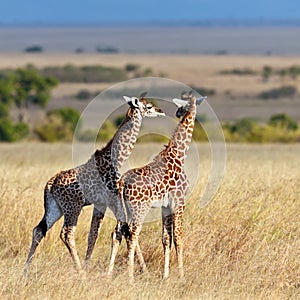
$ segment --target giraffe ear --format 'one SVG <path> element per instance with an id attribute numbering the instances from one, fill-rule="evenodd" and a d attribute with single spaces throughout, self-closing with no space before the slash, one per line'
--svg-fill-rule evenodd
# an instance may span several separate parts
<path id="1" fill-rule="evenodd" d="M 131 102 L 131 98 L 127 96 L 123 96 L 123 98 L 127 103 Z"/>
<path id="2" fill-rule="evenodd" d="M 139 98 L 133 97 L 123 96 L 124 100 L 132 107 L 139 108 L 138 99 Z"/>
<path id="3" fill-rule="evenodd" d="M 198 98 L 196 100 L 196 105 L 199 105 L 208 97 L 206 96 Z"/>
<path id="4" fill-rule="evenodd" d="M 173 98 L 172 100 L 176 105 L 178 107 L 182 107 L 186 105 L 187 105 L 188 101 L 182 100 L 183 99 Z"/>

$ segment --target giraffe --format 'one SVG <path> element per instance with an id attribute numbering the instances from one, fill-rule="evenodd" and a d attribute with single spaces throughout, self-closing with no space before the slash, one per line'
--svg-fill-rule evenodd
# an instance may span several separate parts
<path id="1" fill-rule="evenodd" d="M 184 161 L 188 151 L 192 136 L 196 113 L 196 105 L 201 103 L 207 97 L 202 97 L 197 99 L 191 94 L 182 93 L 182 99 L 173 99 L 173 102 L 179 107 L 175 115 L 181 119 L 174 132 L 167 146 L 155 157 L 151 163 L 143 167 L 129 170 L 122 176 L 118 184 L 119 188 L 120 203 L 123 213 L 122 220 L 118 220 L 115 232 L 121 229 L 121 233 L 125 234 L 129 251 L 128 256 L 129 263 L 128 267 L 130 281 L 132 281 L 134 276 L 134 254 L 136 249 L 140 249 L 138 241 L 139 234 L 142 228 L 142 223 L 150 208 L 158 203 L 162 206 L 162 242 L 164 250 L 164 279 L 168 278 L 169 274 L 169 259 L 171 246 L 173 237 L 176 253 L 180 277 L 183 277 L 182 242 L 182 219 L 185 206 L 185 199 L 189 185 L 187 177 L 184 170 Z M 114 264 L 115 256 L 119 245 L 121 241 L 119 239 L 119 243 L 113 240 L 110 266 Z"/>
<path id="2" fill-rule="evenodd" d="M 140 98 L 123 96 L 129 106 L 125 119 L 118 129 L 113 138 L 109 141 L 107 145 L 100 150 L 96 150 L 89 160 L 84 164 L 69 170 L 59 172 L 48 181 L 44 189 L 44 215 L 38 225 L 33 229 L 31 245 L 23 273 L 26 275 L 35 252 L 42 239 L 45 237 L 47 231 L 64 215 L 64 223 L 60 235 L 60 237 L 68 249 L 77 270 L 84 273 L 77 253 L 74 236 L 78 219 L 83 206 L 94 204 L 94 208 L 92 222 L 92 227 L 90 231 L 88 240 L 89 244 L 87 254 L 89 259 L 105 214 L 107 208 L 110 208 L 117 218 L 117 203 L 118 201 L 116 183 L 120 177 L 119 170 L 132 151 L 138 135 L 142 122 L 143 117 L 150 117 L 165 116 L 162 110 L 155 106 L 145 98 L 145 92 Z"/>

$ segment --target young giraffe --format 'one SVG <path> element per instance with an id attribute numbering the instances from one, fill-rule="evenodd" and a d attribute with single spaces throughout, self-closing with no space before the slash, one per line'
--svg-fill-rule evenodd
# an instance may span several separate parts
<path id="1" fill-rule="evenodd" d="M 196 105 L 201 103 L 206 97 L 196 99 L 191 93 L 188 95 L 183 94 L 181 99 L 173 99 L 174 103 L 179 107 L 176 113 L 176 117 L 182 117 L 173 134 L 172 138 L 166 148 L 157 155 L 151 163 L 141 168 L 137 168 L 127 171 L 121 178 L 119 182 L 119 192 L 121 200 L 122 209 L 124 213 L 123 220 L 119 220 L 115 231 L 126 227 L 129 220 L 129 230 L 120 230 L 126 233 L 129 252 L 128 256 L 129 262 L 129 277 L 133 281 L 134 271 L 134 254 L 136 249 L 139 249 L 138 237 L 141 230 L 144 219 L 153 204 L 159 202 L 162 206 L 162 241 L 164 249 L 164 280 L 169 276 L 169 254 L 173 238 L 177 257 L 180 277 L 183 277 L 182 244 L 182 218 L 185 205 L 185 199 L 189 185 L 184 169 L 184 160 L 187 154 L 191 140 L 193 131 L 196 112 Z M 113 246 L 110 265 L 114 264 L 115 257 L 119 244 L 114 240 Z M 127 222 L 124 224 L 124 218 Z"/>
<path id="2" fill-rule="evenodd" d="M 119 170 L 132 151 L 138 135 L 142 122 L 142 117 L 155 117 L 165 115 L 162 110 L 154 106 L 142 95 L 139 99 L 135 97 L 131 98 L 124 96 L 124 98 L 130 106 L 127 112 L 125 119 L 118 129 L 114 136 L 106 146 L 100 150 L 96 150 L 88 162 L 82 165 L 66 171 L 62 171 L 50 179 L 47 183 L 44 190 L 44 216 L 38 225 L 33 229 L 32 242 L 24 270 L 24 274 L 26 275 L 36 249 L 48 230 L 52 227 L 57 220 L 64 216 L 64 223 L 61 232 L 60 237 L 68 249 L 78 271 L 82 271 L 82 269 L 75 245 L 74 235 L 78 219 L 83 206 L 94 204 L 94 209 L 91 230 L 89 234 L 89 243 L 87 255 L 89 259 L 93 247 L 97 238 L 98 232 L 105 214 L 107 208 L 110 208 L 118 219 L 117 206 L 118 200 L 116 184 L 120 177 Z"/>

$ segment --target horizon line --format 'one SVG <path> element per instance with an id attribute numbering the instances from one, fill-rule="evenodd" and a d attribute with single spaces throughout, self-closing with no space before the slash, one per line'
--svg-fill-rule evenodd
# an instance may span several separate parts
<path id="1" fill-rule="evenodd" d="M 4 28 L 7 27 L 37 27 L 35 26 L 44 27 L 116 27 L 123 26 L 134 27 L 138 26 L 151 27 L 259 27 L 278 26 L 287 27 L 300 26 L 300 19 L 269 19 L 257 18 L 255 19 L 222 19 L 192 20 L 170 20 L 166 21 L 158 20 L 153 20 L 137 22 L 128 21 L 110 22 L 47 22 L 41 21 L 19 22 L 0 22 L 0 27 Z"/>

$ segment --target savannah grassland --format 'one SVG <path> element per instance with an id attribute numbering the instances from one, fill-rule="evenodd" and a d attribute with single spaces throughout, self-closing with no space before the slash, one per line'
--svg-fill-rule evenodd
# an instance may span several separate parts
<path id="1" fill-rule="evenodd" d="M 106 216 L 91 262 L 91 268 L 83 280 L 74 269 L 69 253 L 59 238 L 62 220 L 56 223 L 39 247 L 32 264 L 28 278 L 21 276 L 31 241 L 31 232 L 43 216 L 43 189 L 46 181 L 58 171 L 72 167 L 72 148 L 70 144 L 26 143 L 0 144 L 0 219 L 0 299 L 100 299 L 104 298 L 113 299 L 300 299 L 300 224 L 299 220 L 300 202 L 300 144 L 285 145 L 281 144 L 259 145 L 227 144 L 228 157 L 225 176 L 218 192 L 212 202 L 204 208 L 198 207 L 199 196 L 203 191 L 209 175 L 210 163 L 209 145 L 205 144 L 197 145 L 202 158 L 197 169 L 193 161 L 188 160 L 186 167 L 190 179 L 198 175 L 198 182 L 188 198 L 184 220 L 184 259 L 185 279 L 180 281 L 177 276 L 175 251 L 173 247 L 169 281 L 162 282 L 163 254 L 161 243 L 161 220 L 144 225 L 140 241 L 149 272 L 145 274 L 137 274 L 134 286 L 128 285 L 125 242 L 121 247 L 113 280 L 109 281 L 105 276 L 108 265 L 110 249 L 110 236 L 115 224 L 114 220 Z M 210 97 L 209 102 L 221 120 L 230 120 L 247 116 L 267 120 L 272 114 L 285 112 L 300 121 L 300 99 L 282 99 L 274 101 L 264 101 L 253 98 L 255 94 L 282 84 L 294 84 L 300 91 L 300 81 L 285 78 L 283 83 L 279 77 L 273 77 L 267 82 L 263 82 L 260 76 L 219 75 L 219 71 L 236 68 L 250 68 L 257 71 L 268 65 L 274 68 L 281 68 L 300 64 L 300 57 L 187 55 L 141 55 L 119 54 L 115 55 L 85 54 L 0 54 L 0 68 L 25 66 L 29 62 L 39 67 L 71 63 L 75 65 L 91 65 L 124 66 L 128 63 L 136 63 L 144 67 L 151 67 L 156 74 L 163 73 L 169 78 L 193 85 L 216 89 L 217 94 Z M 106 88 L 108 84 L 78 84 L 64 83 L 55 88 L 49 108 L 72 105 L 82 110 L 87 103 L 74 100 L 72 96 L 82 88 L 96 91 Z M 81 214 L 76 233 L 76 241 L 80 257 L 83 261 L 86 247 L 92 208 L 86 206 Z M 150 157 L 161 149 L 161 144 L 138 144 L 132 156 L 135 165 L 144 165 Z"/>
<path id="2" fill-rule="evenodd" d="M 198 144 L 198 150 L 202 160 L 198 169 L 192 167 L 194 162 L 188 161 L 187 166 L 190 177 L 199 172 L 198 182 L 187 202 L 184 220 L 184 253 L 185 277 L 183 281 L 177 278 L 175 251 L 173 247 L 171 261 L 171 275 L 168 281 L 162 282 L 163 252 L 161 244 L 161 224 L 160 220 L 144 225 L 140 240 L 149 271 L 145 274 L 137 274 L 134 286 L 129 285 L 127 276 L 125 243 L 123 242 L 117 261 L 117 266 L 114 278 L 111 282 L 105 277 L 110 251 L 110 235 L 116 222 L 106 216 L 92 259 L 91 268 L 84 280 L 76 273 L 67 250 L 59 238 L 62 220 L 55 224 L 41 244 L 33 261 L 28 278 L 21 276 L 31 240 L 31 230 L 39 221 L 43 213 L 43 185 L 56 171 L 71 167 L 71 146 L 67 144 L 57 144 L 21 143 L 19 144 L 2 144 L 0 148 L 1 161 L 0 178 L 1 207 L 0 214 L 1 221 L 0 252 L 0 291 L 2 299 L 101 299 L 105 298 L 112 299 L 300 299 L 300 246 L 299 241 L 300 229 L 299 224 L 300 196 L 300 145 L 228 145 L 228 158 L 225 178 L 214 200 L 204 208 L 198 208 L 199 196 L 203 190 L 209 173 L 210 161 L 209 148 L 207 144 Z M 91 207 L 86 207 L 81 214 L 76 234 L 76 241 L 80 256 L 83 260 L 87 242 L 87 237 L 91 215 Z M 137 145 L 134 155 L 134 164 L 146 164 L 145 157 L 158 152 L 161 145 Z"/>

